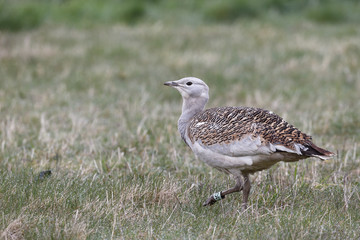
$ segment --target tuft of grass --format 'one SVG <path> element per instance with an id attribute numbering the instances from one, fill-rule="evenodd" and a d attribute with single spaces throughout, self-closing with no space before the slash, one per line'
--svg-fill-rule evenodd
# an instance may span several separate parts
<path id="1" fill-rule="evenodd" d="M 9 4 L 8 2 L 0 2 L 0 29 L 7 30 L 16 31 L 36 28 L 44 22 L 45 14 L 44 14 L 46 10 L 42 8 L 44 6 L 37 6 L 33 4 L 29 3 L 25 3 L 17 5 L 13 4 Z"/>
<path id="2" fill-rule="evenodd" d="M 321 6 L 321 5 L 315 8 L 308 10 L 307 14 L 309 18 L 318 22 L 327 23 L 338 23 L 343 22 L 349 20 L 348 12 L 345 9 L 334 4 L 330 4 L 332 5 Z"/>
<path id="3" fill-rule="evenodd" d="M 54 9 L 54 13 L 56 14 L 56 20 L 65 22 L 70 23 L 84 23 L 88 24 L 96 22 L 104 23 L 119 22 L 130 23 L 134 23 L 140 20 L 145 14 L 145 1 L 131 1 L 127 0 L 119 1 L 103 1 L 93 0 L 89 1 L 81 0 L 76 0 L 74 1 L 67 1 L 62 3 L 58 5 L 59 9 L 58 10 Z"/>

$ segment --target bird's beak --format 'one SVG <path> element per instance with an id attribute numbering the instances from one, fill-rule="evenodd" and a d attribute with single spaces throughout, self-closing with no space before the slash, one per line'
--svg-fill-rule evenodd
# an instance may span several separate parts
<path id="1" fill-rule="evenodd" d="M 179 84 L 177 82 L 173 81 L 167 81 L 169 82 L 165 82 L 164 85 L 174 87 L 179 86 Z"/>

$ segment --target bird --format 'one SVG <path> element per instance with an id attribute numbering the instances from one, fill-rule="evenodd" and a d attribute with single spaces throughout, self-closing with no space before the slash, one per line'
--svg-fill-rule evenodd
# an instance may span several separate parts
<path id="1" fill-rule="evenodd" d="M 199 160 L 220 171 L 235 177 L 235 186 L 227 190 L 214 193 L 204 202 L 203 206 L 209 206 L 225 198 L 226 195 L 237 192 L 243 192 L 242 210 L 246 210 L 251 186 L 249 175 L 269 168 L 279 161 L 292 162 L 311 157 L 326 160 L 332 158 L 335 154 L 316 145 L 312 142 L 312 137 L 302 132 L 279 116 L 271 111 L 259 108 L 242 106 L 234 107 L 219 107 L 204 109 L 209 99 L 209 87 L 204 81 L 195 77 L 186 77 L 179 80 L 165 82 L 164 85 L 172 87 L 178 90 L 182 97 L 182 112 L 178 121 L 178 130 L 183 140 Z"/>

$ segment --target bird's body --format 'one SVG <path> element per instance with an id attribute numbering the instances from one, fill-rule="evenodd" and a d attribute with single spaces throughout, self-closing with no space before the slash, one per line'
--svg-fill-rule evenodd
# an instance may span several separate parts
<path id="1" fill-rule="evenodd" d="M 237 169 L 242 172 L 246 172 L 251 173 L 265 169 L 279 161 L 293 161 L 312 156 L 324 158 L 323 153 L 316 151 L 310 137 L 291 125 L 275 114 L 266 110 L 257 108 L 241 107 L 222 107 L 208 109 L 200 112 L 194 116 L 188 125 L 187 131 L 185 135 L 185 141 L 199 158 L 211 166 L 228 173 L 228 169 Z"/>
<path id="2" fill-rule="evenodd" d="M 184 141 L 192 150 L 197 157 L 209 165 L 223 172 L 233 174 L 236 179 L 236 186 L 226 191 L 217 193 L 210 197 L 204 205 L 211 205 L 217 201 L 225 197 L 225 195 L 243 190 L 244 194 L 244 209 L 246 207 L 250 186 L 248 175 L 268 168 L 280 161 L 291 162 L 310 157 L 316 157 L 322 159 L 327 159 L 335 154 L 318 147 L 312 143 L 312 138 L 308 135 L 302 132 L 272 112 L 258 108 L 244 107 L 221 107 L 204 110 L 205 105 L 209 99 L 208 90 L 208 86 L 200 79 L 191 77 L 165 83 L 165 85 L 171 86 L 177 88 L 183 97 L 183 104 L 182 113 L 178 122 L 178 129 Z M 244 182 L 240 179 L 244 177 Z"/>

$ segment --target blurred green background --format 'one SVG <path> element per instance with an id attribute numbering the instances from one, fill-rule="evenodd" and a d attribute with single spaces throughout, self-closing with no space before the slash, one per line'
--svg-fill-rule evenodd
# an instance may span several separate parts
<path id="1" fill-rule="evenodd" d="M 167 23 L 178 23 L 193 24 L 207 22 L 231 22 L 241 19 L 263 18 L 264 20 L 283 16 L 300 17 L 308 19 L 312 21 L 326 23 L 360 23 L 360 4 L 358 0 L 244 0 L 187 0 L 181 1 L 165 0 L 55 0 L 0 0 L 0 29 L 4 30 L 13 31 L 35 28 L 45 24 L 67 24 L 71 26 L 87 26 L 97 24 L 120 23 L 135 24 L 141 22 L 150 22 L 163 21 Z"/>

